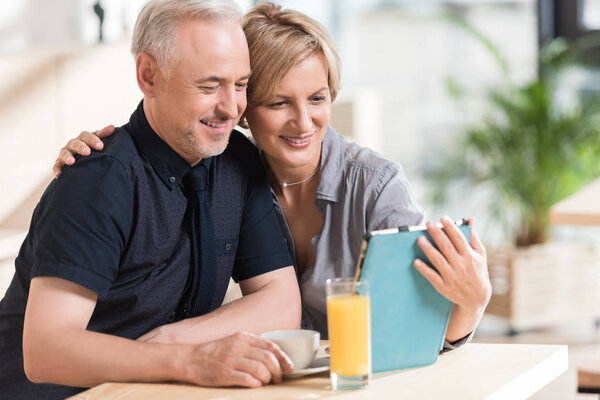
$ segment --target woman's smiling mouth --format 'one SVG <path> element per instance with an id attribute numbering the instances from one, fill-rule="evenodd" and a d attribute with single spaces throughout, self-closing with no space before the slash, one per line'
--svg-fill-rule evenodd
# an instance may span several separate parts
<path id="1" fill-rule="evenodd" d="M 314 134 L 310 134 L 299 138 L 295 137 L 280 136 L 280 138 L 284 140 L 286 144 L 287 144 L 292 147 L 297 148 L 303 148 L 308 146 L 311 142 Z"/>

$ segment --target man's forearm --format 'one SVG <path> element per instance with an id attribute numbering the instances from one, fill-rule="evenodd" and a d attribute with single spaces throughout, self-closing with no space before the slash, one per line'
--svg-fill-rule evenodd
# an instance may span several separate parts
<path id="1" fill-rule="evenodd" d="M 252 292 L 237 300 L 222 306 L 208 314 L 163 326 L 141 337 L 140 340 L 163 343 L 202 343 L 221 338 L 242 330 L 258 334 L 271 330 L 290 329 L 299 329 L 301 314 L 300 294 L 292 267 L 287 267 L 287 271 L 279 270 L 271 273 L 278 274 L 277 278 L 261 286 L 242 284 L 242 288 L 245 293 Z"/>
<path id="2" fill-rule="evenodd" d="M 184 376 L 184 361 L 181 357 L 189 352 L 191 346 L 143 343 L 110 335 L 70 328 L 54 330 L 45 335 L 37 335 L 33 339 L 24 338 L 24 362 L 26 374 L 31 381 L 38 383 L 52 383 L 70 386 L 87 387 L 110 381 L 171 381 L 176 380 L 185 381 L 188 377 Z"/>

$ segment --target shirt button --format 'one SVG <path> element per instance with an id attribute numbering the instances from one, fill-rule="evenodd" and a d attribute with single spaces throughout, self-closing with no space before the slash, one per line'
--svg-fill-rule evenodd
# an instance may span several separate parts
<path id="1" fill-rule="evenodd" d="M 231 243 L 229 242 L 228 241 L 225 245 L 225 249 L 228 253 L 231 249 Z"/>
<path id="2" fill-rule="evenodd" d="M 176 182 L 176 178 L 174 177 L 170 177 L 169 180 L 170 183 L 174 183 Z"/>

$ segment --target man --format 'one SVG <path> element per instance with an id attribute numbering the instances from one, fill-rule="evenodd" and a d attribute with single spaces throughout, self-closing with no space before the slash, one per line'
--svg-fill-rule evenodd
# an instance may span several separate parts
<path id="1" fill-rule="evenodd" d="M 0 306 L 0 398 L 63 398 L 90 386 L 109 381 L 180 381 L 213 386 L 229 385 L 256 386 L 281 379 L 281 373 L 292 369 L 291 363 L 276 345 L 248 333 L 235 333 L 242 329 L 257 333 L 268 330 L 297 328 L 300 320 L 300 298 L 292 263 L 273 209 L 270 191 L 256 150 L 243 135 L 231 131 L 246 107 L 245 87 L 250 73 L 248 49 L 240 23 L 241 11 L 228 0 L 152 0 L 139 15 L 132 42 L 138 85 L 145 96 L 129 122 L 105 141 L 105 150 L 79 161 L 49 185 L 33 215 L 31 228 L 16 261 L 16 274 Z M 239 281 L 245 297 L 220 308 L 230 275 Z"/>

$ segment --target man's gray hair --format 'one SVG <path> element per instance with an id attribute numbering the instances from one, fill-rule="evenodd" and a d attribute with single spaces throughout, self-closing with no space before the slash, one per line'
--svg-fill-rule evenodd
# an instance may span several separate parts
<path id="1" fill-rule="evenodd" d="M 214 21 L 233 21 L 240 22 L 243 14 L 241 8 L 232 0 L 151 0 L 144 7 L 138 16 L 134 29 L 131 47 L 131 51 L 136 60 L 140 53 L 145 52 L 153 57 L 165 74 L 169 73 L 171 64 L 176 60 L 177 54 L 176 35 L 178 22 L 185 18 L 199 18 Z"/>

